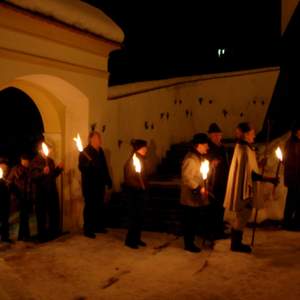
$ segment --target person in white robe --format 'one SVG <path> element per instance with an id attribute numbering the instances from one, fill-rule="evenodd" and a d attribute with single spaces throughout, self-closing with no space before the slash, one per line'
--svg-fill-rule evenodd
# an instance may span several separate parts
<path id="1" fill-rule="evenodd" d="M 249 123 L 241 123 L 238 127 L 241 133 L 240 138 L 235 147 L 228 178 L 224 204 L 224 208 L 234 213 L 234 217 L 231 221 L 232 232 L 231 233 L 231 250 L 241 252 L 251 252 L 251 247 L 242 243 L 243 236 L 243 232 L 251 216 L 253 208 L 260 209 L 264 207 L 264 204 L 262 199 L 258 197 L 260 193 L 258 191 L 260 187 L 260 181 L 269 182 L 277 186 L 279 180 L 275 177 L 267 177 L 260 174 L 257 162 L 255 149 L 254 149 L 253 145 L 255 137 L 255 131 Z"/>

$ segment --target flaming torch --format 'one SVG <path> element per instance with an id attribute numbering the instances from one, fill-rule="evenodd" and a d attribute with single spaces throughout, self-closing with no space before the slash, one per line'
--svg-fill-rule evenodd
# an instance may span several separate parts
<path id="1" fill-rule="evenodd" d="M 145 186 L 141 175 L 141 168 L 142 170 L 141 164 L 139 159 L 134 152 L 133 159 L 132 157 L 134 167 L 136 172 L 138 175 L 142 189 L 145 190 Z"/>
<path id="2" fill-rule="evenodd" d="M 277 148 L 275 152 L 276 156 L 278 159 L 279 160 L 276 172 L 276 177 L 278 177 L 279 176 L 280 166 L 283 161 L 283 155 L 281 150 L 280 147 L 277 147 Z"/>
<path id="3" fill-rule="evenodd" d="M 282 164 L 283 160 L 283 155 L 281 150 L 280 147 L 277 147 L 276 151 L 275 152 L 276 156 L 278 159 L 278 163 L 275 177 L 278 178 L 281 164 Z M 274 186 L 273 191 L 273 195 L 275 192 L 276 186 Z"/>
<path id="4" fill-rule="evenodd" d="M 84 154 L 85 155 L 87 159 L 91 161 L 92 160 L 90 156 L 84 151 L 81 139 L 79 134 L 78 132 L 77 137 L 74 137 L 73 140 L 75 141 L 76 145 L 77 148 L 79 152 Z"/>
<path id="5" fill-rule="evenodd" d="M 205 159 L 204 162 L 203 160 L 200 166 L 200 172 L 202 177 L 204 181 L 204 188 L 206 193 L 207 189 L 207 180 L 209 169 L 209 161 Z"/>
<path id="6" fill-rule="evenodd" d="M 0 180 L 3 179 L 4 173 L 2 168 L 0 166 Z"/>
<path id="7" fill-rule="evenodd" d="M 48 160 L 47 160 L 49 153 L 49 149 L 45 142 L 43 142 L 41 146 L 42 147 L 42 151 L 44 154 L 46 158 L 45 159 L 46 166 L 48 166 Z"/>

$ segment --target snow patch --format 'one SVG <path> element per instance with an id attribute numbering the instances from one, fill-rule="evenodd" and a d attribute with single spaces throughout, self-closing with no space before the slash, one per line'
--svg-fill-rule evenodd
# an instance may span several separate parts
<path id="1" fill-rule="evenodd" d="M 124 40 L 124 34 L 120 27 L 115 23 L 106 15 L 100 10 L 78 0 L 42 0 L 6 0 L 6 1 L 24 9 L 39 13 L 45 16 L 50 17 L 79 29 L 101 36 L 109 40 L 120 43 Z"/>

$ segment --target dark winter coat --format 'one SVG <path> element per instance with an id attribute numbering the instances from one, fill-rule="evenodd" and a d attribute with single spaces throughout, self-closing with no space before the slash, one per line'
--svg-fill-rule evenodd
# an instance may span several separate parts
<path id="1" fill-rule="evenodd" d="M 214 160 L 218 160 L 218 164 L 213 168 L 211 169 L 211 173 L 209 179 L 209 186 L 212 193 L 218 201 L 221 201 L 223 205 L 223 203 L 226 190 L 227 180 L 229 170 L 229 166 L 226 148 L 222 145 L 219 146 L 211 142 L 209 145 L 209 151 L 207 156 L 210 161 Z"/>
<path id="2" fill-rule="evenodd" d="M 82 184 L 82 190 L 84 197 L 89 197 L 89 196 L 97 194 L 107 186 L 110 188 L 112 187 L 112 181 L 108 169 L 106 160 L 103 149 L 101 147 L 98 151 L 89 144 L 84 150 L 84 152 L 81 152 L 79 156 L 79 168 L 81 172 Z M 87 155 L 83 154 L 86 153 Z"/>
<path id="3" fill-rule="evenodd" d="M 285 152 L 284 167 L 284 182 L 287 187 L 296 186 L 300 185 L 300 140 L 295 137 L 291 137 L 286 144 Z"/>
<path id="4" fill-rule="evenodd" d="M 11 192 L 15 193 L 18 199 L 19 198 L 29 198 L 31 194 L 32 189 L 31 186 L 31 181 L 29 169 L 21 165 L 17 165 L 11 170 L 8 177 L 8 181 L 10 188 Z"/>
<path id="5" fill-rule="evenodd" d="M 33 185 L 34 199 L 38 199 L 46 197 L 49 197 L 58 199 L 58 193 L 56 183 L 56 179 L 61 173 L 64 170 L 55 166 L 54 160 L 50 158 L 44 159 L 41 155 L 37 155 L 32 161 L 29 168 L 30 175 Z M 50 170 L 49 174 L 44 174 L 43 170 L 47 165 Z"/>

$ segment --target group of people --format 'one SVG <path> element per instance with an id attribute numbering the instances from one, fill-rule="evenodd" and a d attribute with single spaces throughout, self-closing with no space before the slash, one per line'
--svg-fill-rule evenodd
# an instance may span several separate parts
<path id="1" fill-rule="evenodd" d="M 230 219 L 231 235 L 231 251 L 250 253 L 252 248 L 242 242 L 244 230 L 251 217 L 253 209 L 258 210 L 264 208 L 264 203 L 259 192 L 261 182 L 266 182 L 277 186 L 280 178 L 266 176 L 260 172 L 257 160 L 256 151 L 254 147 L 255 131 L 251 124 L 245 122 L 238 125 L 236 129 L 236 143 L 230 164 L 224 147 L 221 142 L 221 131 L 217 124 L 212 124 L 208 130 L 209 136 L 203 133 L 196 134 L 193 138 L 191 151 L 185 156 L 182 166 L 182 175 L 181 202 L 183 209 L 183 225 L 185 250 L 192 252 L 197 252 L 201 250 L 195 243 L 196 232 L 202 218 L 202 228 L 205 232 L 204 239 L 212 240 L 221 237 L 223 232 L 224 208 L 233 213 L 234 217 Z M 284 154 L 284 183 L 288 190 L 283 221 L 283 228 L 289 230 L 300 230 L 300 196 L 300 124 L 296 123 L 292 130 L 291 136 L 286 144 Z M 207 189 L 199 171 L 201 163 L 205 158 L 211 162 L 211 169 Z M 206 218 L 200 217 L 206 214 Z"/>
<path id="2" fill-rule="evenodd" d="M 231 251 L 250 253 L 252 250 L 250 246 L 243 243 L 243 232 L 251 217 L 253 209 L 259 210 L 265 206 L 259 192 L 261 181 L 277 186 L 280 178 L 266 176 L 260 172 L 254 145 L 255 131 L 251 124 L 245 122 L 239 124 L 236 129 L 236 142 L 232 156 L 229 160 L 228 151 L 222 143 L 222 131 L 216 123 L 211 124 L 208 130 L 208 135 L 204 133 L 199 133 L 194 136 L 191 142 L 191 148 L 184 158 L 181 167 L 181 191 L 180 202 L 182 209 L 182 224 L 185 250 L 196 253 L 202 250 L 196 245 L 195 238 L 197 234 L 201 234 L 203 238 L 203 243 L 213 248 L 215 239 L 231 237 Z M 133 140 L 133 151 L 124 168 L 124 177 L 125 189 L 127 193 L 129 222 L 128 231 L 124 244 L 134 249 L 147 245 L 141 239 L 143 209 L 147 192 L 147 176 L 145 170 L 139 173 L 134 169 L 133 158 L 136 154 L 144 167 L 147 150 L 147 143 L 143 140 Z M 300 175 L 300 126 L 295 124 L 290 138 L 286 145 L 284 162 L 285 170 L 284 182 L 288 190 L 284 215 L 283 225 L 285 229 L 300 230 L 300 202 L 299 197 Z M 235 216 L 229 220 L 231 231 L 228 236 L 225 231 L 224 214 L 226 208 Z M 200 171 L 200 166 L 204 160 L 208 160 L 210 164 L 210 171 L 207 179 L 204 179 Z"/>
<path id="3" fill-rule="evenodd" d="M 60 213 L 59 197 L 56 185 L 56 178 L 63 172 L 63 164 L 55 165 L 54 160 L 46 155 L 42 148 L 42 141 L 38 145 L 38 152 L 33 159 L 26 153 L 21 155 L 19 159 L 19 163 L 10 170 L 8 160 L 3 157 L 0 160 L 0 221 L 1 225 L 0 236 L 2 242 L 11 242 L 9 228 L 9 219 L 12 200 L 14 197 L 16 199 L 19 215 L 19 225 L 18 240 L 23 241 L 31 241 L 35 239 L 40 242 L 45 242 L 55 238 L 61 234 Z M 30 231 L 30 215 L 34 212 L 36 216 L 37 234 L 34 238 Z"/>
<path id="4" fill-rule="evenodd" d="M 260 182 L 267 182 L 276 186 L 279 182 L 279 177 L 267 177 L 260 173 L 254 146 L 255 130 L 249 123 L 240 123 L 236 129 L 236 142 L 232 158 L 228 158 L 228 151 L 222 143 L 222 132 L 218 124 L 214 123 L 208 128 L 208 133 L 199 133 L 194 136 L 191 142 L 191 148 L 184 158 L 181 167 L 181 191 L 180 202 L 182 209 L 182 222 L 185 250 L 196 253 L 201 251 L 200 247 L 196 245 L 195 236 L 200 233 L 203 237 L 203 242 L 212 247 L 216 239 L 231 237 L 231 250 L 248 253 L 252 250 L 250 246 L 243 243 L 243 232 L 251 216 L 253 209 L 262 209 L 264 204 L 258 193 Z M 60 163 L 57 167 L 53 160 L 45 155 L 40 146 L 38 154 L 31 160 L 25 155 L 21 156 L 19 165 L 9 171 L 5 160 L 0 160 L 0 167 L 3 172 L 0 182 L 0 217 L 1 229 L 0 234 L 2 241 L 10 241 L 8 221 L 11 193 L 18 199 L 20 212 L 19 240 L 25 240 L 30 238 L 29 224 L 29 215 L 34 202 L 36 215 L 39 240 L 44 241 L 57 237 L 61 233 L 59 201 L 56 186 L 56 177 L 60 175 L 64 168 Z M 97 233 L 106 233 L 104 202 L 106 188 L 112 189 L 112 182 L 102 146 L 101 134 L 93 130 L 89 135 L 89 143 L 79 155 L 79 168 L 82 179 L 82 191 L 84 199 L 84 223 L 83 230 L 86 237 L 94 239 Z M 124 166 L 124 190 L 128 204 L 128 230 L 125 240 L 125 245 L 133 249 L 147 246 L 141 237 L 145 202 L 148 194 L 147 167 L 146 168 L 148 146 L 146 140 L 136 139 L 131 142 L 133 150 Z M 284 163 L 285 167 L 284 183 L 288 188 L 283 226 L 287 229 L 300 229 L 300 203 L 299 199 L 300 173 L 300 126 L 296 125 L 286 146 Z M 235 218 L 230 221 L 231 232 L 229 236 L 224 231 L 224 214 L 225 208 L 233 213 Z M 200 171 L 200 166 L 204 160 L 208 160 L 210 165 L 209 177 L 205 180 Z M 139 167 L 135 166 L 138 160 Z"/>

